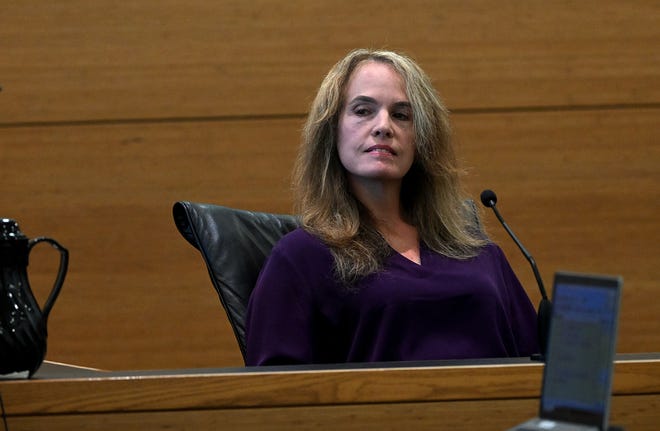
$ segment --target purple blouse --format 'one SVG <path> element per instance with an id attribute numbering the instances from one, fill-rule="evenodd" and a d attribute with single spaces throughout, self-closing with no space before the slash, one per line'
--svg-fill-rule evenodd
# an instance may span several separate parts
<path id="1" fill-rule="evenodd" d="M 247 365 L 267 365 L 362 362 L 487 358 L 527 356 L 538 352 L 536 313 L 527 295 L 512 270 L 500 248 L 492 243 L 485 246 L 477 257 L 466 260 L 450 259 L 421 246 L 421 266 L 395 252 L 387 259 L 383 270 L 365 277 L 353 288 L 348 290 L 333 279 L 333 258 L 328 247 L 316 237 L 299 228 L 282 238 L 273 249 L 262 271 L 250 299 L 246 323 Z"/>

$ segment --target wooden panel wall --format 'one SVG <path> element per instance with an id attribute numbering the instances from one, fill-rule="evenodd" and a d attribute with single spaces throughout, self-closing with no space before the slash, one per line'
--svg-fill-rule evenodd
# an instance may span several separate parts
<path id="1" fill-rule="evenodd" d="M 468 171 L 467 186 L 477 199 L 482 188 L 495 188 L 500 198 L 499 208 L 537 260 L 547 286 L 555 269 L 623 274 L 625 282 L 619 352 L 660 351 L 660 305 L 656 299 L 659 271 L 660 59 L 660 7 L 657 1 L 449 1 L 412 1 L 383 6 L 382 2 L 237 0 L 48 2 L 33 0 L 4 4 L 0 23 L 0 216 L 16 218 L 27 236 L 51 235 L 72 252 L 69 276 L 51 315 L 48 359 L 110 369 L 159 368 L 242 365 L 240 354 L 198 254 L 176 233 L 170 211 L 173 202 L 184 199 L 273 212 L 290 212 L 289 174 L 308 105 L 326 70 L 350 49 L 363 46 L 399 49 L 415 57 L 431 76 L 452 111 L 460 154 Z M 492 236 L 501 243 L 534 302 L 539 298 L 530 268 L 490 214 L 483 213 Z M 31 257 L 30 277 L 38 297 L 46 298 L 57 263 L 53 251 L 44 246 Z"/>

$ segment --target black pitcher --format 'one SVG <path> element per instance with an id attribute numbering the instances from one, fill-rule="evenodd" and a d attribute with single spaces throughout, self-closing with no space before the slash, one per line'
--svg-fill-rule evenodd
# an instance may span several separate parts
<path id="1" fill-rule="evenodd" d="M 11 219 L 2 218 L 0 222 L 0 374 L 5 374 L 27 371 L 30 378 L 42 364 L 46 354 L 47 334 L 47 319 L 62 286 L 68 267 L 68 251 L 53 239 L 42 237 L 29 240 L 19 229 L 17 222 Z M 58 274 L 53 288 L 42 311 L 39 306 L 28 283 L 27 270 L 30 250 L 39 242 L 48 242 L 60 252 L 60 262 Z"/>

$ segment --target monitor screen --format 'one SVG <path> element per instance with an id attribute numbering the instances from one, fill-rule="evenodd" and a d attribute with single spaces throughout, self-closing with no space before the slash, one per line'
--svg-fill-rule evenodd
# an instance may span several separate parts
<path id="1" fill-rule="evenodd" d="M 553 307 L 546 361 L 541 408 L 542 416 L 556 419 L 601 426 L 607 418 L 616 340 L 619 301 L 620 281 L 616 278 L 596 279 L 592 277 L 583 278 L 558 275 L 555 281 L 553 296 Z"/>

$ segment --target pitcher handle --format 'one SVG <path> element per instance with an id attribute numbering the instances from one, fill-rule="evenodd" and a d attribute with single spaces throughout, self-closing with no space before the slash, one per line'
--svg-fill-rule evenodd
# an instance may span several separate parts
<path id="1" fill-rule="evenodd" d="M 32 239 L 28 243 L 28 252 L 37 244 L 41 242 L 48 242 L 49 244 L 60 252 L 60 262 L 58 274 L 53 287 L 42 310 L 43 319 L 46 321 L 51 310 L 58 296 L 64 281 L 68 268 L 68 263 L 69 257 L 68 250 L 56 241 L 53 239 L 45 237 L 40 237 Z"/>

